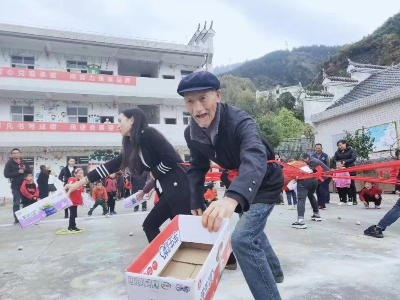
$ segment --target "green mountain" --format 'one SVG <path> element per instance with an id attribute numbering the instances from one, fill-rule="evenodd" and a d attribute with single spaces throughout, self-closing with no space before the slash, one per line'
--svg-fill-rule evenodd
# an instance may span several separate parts
<path id="1" fill-rule="evenodd" d="M 304 86 L 309 84 L 318 74 L 322 63 L 328 60 L 331 56 L 336 54 L 339 50 L 341 46 L 319 46 L 316 45 L 312 46 L 295 48 L 290 51 L 286 51 L 280 50 L 269 53 L 260 58 L 249 61 L 234 69 L 226 73 L 235 76 L 247 78 L 251 79 L 258 90 L 263 90 L 277 85 L 286 86 L 297 85 L 300 81 Z"/>
<path id="2" fill-rule="evenodd" d="M 218 76 L 218 75 L 226 73 L 233 70 L 234 69 L 244 64 L 244 62 L 241 62 L 237 63 L 225 65 L 222 65 L 218 66 L 213 69 L 213 73 Z"/>
<path id="3" fill-rule="evenodd" d="M 346 71 L 348 64 L 348 59 L 360 63 L 383 65 L 389 66 L 393 64 L 400 64 L 400 13 L 398 13 L 390 18 L 380 27 L 371 34 L 359 41 L 355 43 L 343 46 L 336 55 L 327 60 L 323 65 L 328 76 L 350 76 Z M 318 80 L 322 80 L 321 76 Z"/>

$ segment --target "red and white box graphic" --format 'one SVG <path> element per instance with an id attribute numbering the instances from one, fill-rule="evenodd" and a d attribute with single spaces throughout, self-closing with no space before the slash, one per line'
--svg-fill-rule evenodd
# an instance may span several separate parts
<path id="1" fill-rule="evenodd" d="M 210 233 L 202 225 L 200 216 L 178 215 L 168 225 L 133 262 L 126 270 L 126 280 L 129 299 L 152 300 L 208 300 L 212 299 L 219 283 L 220 278 L 228 260 L 231 250 L 229 219 L 224 219 L 219 231 Z"/>

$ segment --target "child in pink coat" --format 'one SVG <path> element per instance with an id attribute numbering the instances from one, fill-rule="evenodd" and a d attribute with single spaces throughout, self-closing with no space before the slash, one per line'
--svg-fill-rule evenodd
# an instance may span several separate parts
<path id="1" fill-rule="evenodd" d="M 340 201 L 338 205 L 343 205 L 343 203 L 347 203 L 348 202 L 350 206 L 354 204 L 353 203 L 351 199 L 350 189 L 351 179 L 339 178 L 332 178 L 335 183 L 335 185 L 339 195 Z M 350 176 L 349 172 L 344 172 L 342 173 L 334 173 L 334 176 L 339 176 L 341 177 Z M 342 169 L 343 167 L 342 163 L 337 161 L 336 166 L 337 169 Z M 348 194 L 349 196 L 349 202 L 347 201 L 347 196 Z"/>

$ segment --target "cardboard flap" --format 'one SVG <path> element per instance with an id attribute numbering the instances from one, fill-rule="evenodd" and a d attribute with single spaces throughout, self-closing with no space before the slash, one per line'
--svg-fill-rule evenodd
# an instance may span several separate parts
<path id="1" fill-rule="evenodd" d="M 184 280 L 190 278 L 191 278 L 192 273 L 196 270 L 196 265 L 179 262 L 173 261 L 171 261 L 167 266 L 163 272 L 161 272 L 160 277 L 170 277 Z"/>
<path id="2" fill-rule="evenodd" d="M 179 215 L 179 225 L 181 240 L 184 242 L 189 242 L 207 244 L 215 244 L 221 231 L 225 224 L 229 223 L 229 219 L 224 219 L 218 232 L 209 233 L 207 229 L 202 226 L 201 219 L 203 217 L 199 216 Z"/>
<path id="3" fill-rule="evenodd" d="M 189 248 L 182 248 L 177 251 L 173 257 L 173 261 L 181 262 L 191 264 L 199 265 L 203 265 L 207 258 L 209 253 L 209 251 L 201 249 Z"/>

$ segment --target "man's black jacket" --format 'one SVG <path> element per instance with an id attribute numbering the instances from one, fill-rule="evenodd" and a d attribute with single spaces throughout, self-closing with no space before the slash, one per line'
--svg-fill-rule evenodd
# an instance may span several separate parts
<path id="1" fill-rule="evenodd" d="M 11 158 L 6 164 L 4 170 L 4 177 L 9 178 L 11 181 L 11 189 L 20 189 L 22 184 L 24 180 L 24 174 L 27 173 L 31 172 L 31 170 L 27 163 L 22 160 L 21 161 L 21 166 L 22 164 L 25 168 L 25 169 L 24 173 L 19 173 L 20 165 L 15 160 Z"/>
<path id="2" fill-rule="evenodd" d="M 254 121 L 247 113 L 235 107 L 225 104 L 218 104 L 220 111 L 218 129 L 218 134 L 215 138 L 213 144 L 207 144 L 191 138 L 191 133 L 190 126 L 199 126 L 193 120 L 189 126 L 185 129 L 185 138 L 191 155 L 190 166 L 187 174 L 190 180 L 191 194 L 191 209 L 203 208 L 204 199 L 203 195 L 205 176 L 210 167 L 210 160 L 216 163 L 223 168 L 230 170 L 239 169 L 239 176 L 232 181 L 225 195 L 239 201 L 236 212 L 247 211 L 252 203 L 279 203 L 279 196 L 282 190 L 284 180 L 282 170 L 280 166 L 274 163 L 267 163 L 268 160 L 274 159 L 273 149 L 266 142 L 261 139 L 260 134 Z"/>

